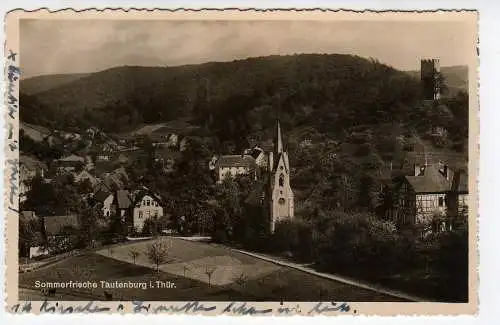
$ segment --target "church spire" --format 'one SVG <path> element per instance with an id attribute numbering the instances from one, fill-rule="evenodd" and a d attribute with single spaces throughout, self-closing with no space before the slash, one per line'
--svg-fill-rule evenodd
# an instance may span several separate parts
<path id="1" fill-rule="evenodd" d="M 283 144 L 281 130 L 280 121 L 278 117 L 276 119 L 275 130 L 274 145 L 274 149 L 275 155 L 279 154 L 279 153 L 283 152 Z"/>

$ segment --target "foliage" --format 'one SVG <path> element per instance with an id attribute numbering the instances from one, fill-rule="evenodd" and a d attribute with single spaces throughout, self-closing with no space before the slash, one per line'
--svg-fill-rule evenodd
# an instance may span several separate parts
<path id="1" fill-rule="evenodd" d="M 157 272 L 159 272 L 159 266 L 167 261 L 169 248 L 167 243 L 165 240 L 160 238 L 160 239 L 155 240 L 153 243 L 148 245 L 147 250 L 147 256 L 151 263 L 152 263 L 157 266 L 156 267 Z"/>
<path id="2" fill-rule="evenodd" d="M 39 246 L 43 247 L 47 245 L 42 234 L 42 225 L 40 219 L 30 219 L 26 220 L 20 219 L 19 222 L 19 242 L 18 240 L 19 248 L 19 252 L 20 256 L 29 256 L 30 247 L 35 247 Z"/>

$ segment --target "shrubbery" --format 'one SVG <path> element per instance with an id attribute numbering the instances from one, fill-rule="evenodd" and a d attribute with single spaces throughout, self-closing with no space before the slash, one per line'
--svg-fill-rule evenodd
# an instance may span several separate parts
<path id="1" fill-rule="evenodd" d="M 318 213 L 313 220 L 307 222 L 299 219 L 277 223 L 269 248 L 276 253 L 285 253 L 295 259 L 312 262 L 320 269 L 328 272 L 348 274 L 365 278 L 371 281 L 386 283 L 395 277 L 406 277 L 405 289 L 421 291 L 428 295 L 451 301 L 467 301 L 468 283 L 468 233 L 466 225 L 462 225 L 449 232 L 434 233 L 423 238 L 414 238 L 401 234 L 392 222 L 381 220 L 372 215 L 364 213 L 347 213 L 334 211 L 327 213 Z M 418 288 L 416 281 L 425 281 L 428 288 Z"/>

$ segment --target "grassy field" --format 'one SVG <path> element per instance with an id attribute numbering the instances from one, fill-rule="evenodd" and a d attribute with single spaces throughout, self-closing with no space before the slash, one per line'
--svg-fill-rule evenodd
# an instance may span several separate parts
<path id="1" fill-rule="evenodd" d="M 20 291 L 20 300 L 29 293 L 30 297 L 37 296 L 32 293 L 41 289 L 35 288 L 35 281 L 55 282 L 76 281 L 110 281 L 153 282 L 157 280 L 174 283 L 176 288 L 118 289 L 104 289 L 99 286 L 97 289 L 58 289 L 57 294 L 49 299 L 56 299 L 61 296 L 75 300 L 104 300 L 104 290 L 113 294 L 113 300 L 160 300 L 167 301 L 192 300 L 225 301 L 235 300 L 262 301 L 316 301 L 320 300 L 349 301 L 400 301 L 399 299 L 349 285 L 321 278 L 289 268 L 283 267 L 232 251 L 227 248 L 210 244 L 171 239 L 169 255 L 169 261 L 160 267 L 161 272 L 157 273 L 147 259 L 144 252 L 149 242 L 130 243 L 99 251 L 72 257 L 44 268 L 19 275 Z M 142 253 L 134 265 L 129 253 L 133 247 Z M 205 271 L 207 267 L 214 268 L 210 285 Z M 188 270 L 184 272 L 184 266 L 188 266 Z"/>

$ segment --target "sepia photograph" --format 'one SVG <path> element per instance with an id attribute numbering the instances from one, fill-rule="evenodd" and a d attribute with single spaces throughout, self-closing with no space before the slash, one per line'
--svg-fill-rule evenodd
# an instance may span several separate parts
<path id="1" fill-rule="evenodd" d="M 476 185 L 469 175 L 471 145 L 476 146 L 471 130 L 470 81 L 476 75 L 473 19 L 335 19 L 329 20 L 109 19 L 103 14 L 101 19 L 52 19 L 48 16 L 19 19 L 19 136 L 18 241 L 18 299 L 28 301 L 106 301 L 319 302 L 324 301 L 469 303 L 472 289 L 470 228 L 477 211 L 471 211 L 471 189 Z"/>

